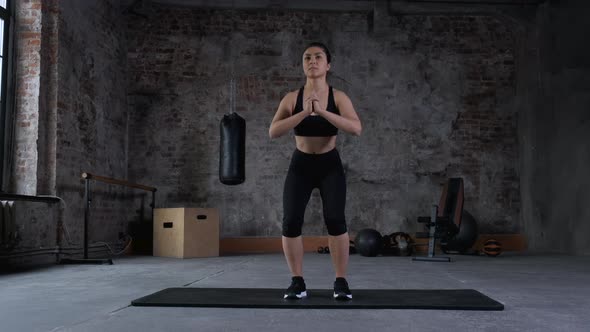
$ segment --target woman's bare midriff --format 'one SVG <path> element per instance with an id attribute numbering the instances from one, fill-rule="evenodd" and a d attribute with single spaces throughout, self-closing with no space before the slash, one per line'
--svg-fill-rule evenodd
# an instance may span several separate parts
<path id="1" fill-rule="evenodd" d="M 320 154 L 328 152 L 335 148 L 336 144 L 336 136 L 322 137 L 315 137 L 295 136 L 296 144 L 297 149 L 305 153 L 312 154 Z"/>

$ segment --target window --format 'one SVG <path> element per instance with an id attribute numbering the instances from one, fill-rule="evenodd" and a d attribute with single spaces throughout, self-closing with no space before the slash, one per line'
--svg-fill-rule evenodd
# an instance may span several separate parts
<path id="1" fill-rule="evenodd" d="M 9 112 L 10 106 L 8 89 L 10 82 L 8 78 L 9 66 L 9 56 L 11 52 L 10 41 L 10 24 L 12 17 L 12 1 L 8 0 L 0 0 L 0 192 L 5 191 L 8 168 L 8 143 L 10 140 L 9 127 Z"/>

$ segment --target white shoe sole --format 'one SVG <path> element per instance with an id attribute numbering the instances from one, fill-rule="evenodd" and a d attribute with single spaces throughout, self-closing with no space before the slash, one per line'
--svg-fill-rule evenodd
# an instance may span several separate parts
<path id="1" fill-rule="evenodd" d="M 307 295 L 306 291 L 303 291 L 303 292 L 299 294 L 295 294 L 295 296 L 297 299 L 301 299 L 307 297 Z M 290 298 L 286 293 L 284 296 L 284 299 Z"/>
<path id="2" fill-rule="evenodd" d="M 338 296 L 335 292 L 333 295 L 334 299 L 345 299 L 345 298 L 341 296 Z M 352 299 L 352 294 L 348 294 L 344 296 L 346 297 L 346 299 Z"/>

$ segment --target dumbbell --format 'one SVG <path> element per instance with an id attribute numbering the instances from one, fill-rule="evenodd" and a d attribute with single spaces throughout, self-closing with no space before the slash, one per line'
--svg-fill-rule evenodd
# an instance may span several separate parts
<path id="1" fill-rule="evenodd" d="M 328 254 L 329 252 L 330 254 L 330 250 L 328 246 L 324 247 L 320 246 L 319 248 L 318 246 L 317 252 L 321 254 L 324 253 Z"/>

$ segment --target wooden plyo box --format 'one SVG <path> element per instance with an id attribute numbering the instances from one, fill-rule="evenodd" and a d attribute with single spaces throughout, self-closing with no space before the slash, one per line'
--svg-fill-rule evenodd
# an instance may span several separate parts
<path id="1" fill-rule="evenodd" d="M 212 257 L 219 256 L 219 214 L 217 209 L 213 208 L 158 208 L 154 209 L 153 250 L 153 255 L 161 257 L 191 258 L 202 257 Z"/>

